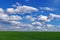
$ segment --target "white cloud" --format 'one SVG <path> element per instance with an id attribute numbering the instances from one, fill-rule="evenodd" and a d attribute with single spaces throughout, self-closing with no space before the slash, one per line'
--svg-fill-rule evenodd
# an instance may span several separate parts
<path id="1" fill-rule="evenodd" d="M 60 30 L 60 25 L 58 27 Z"/>
<path id="2" fill-rule="evenodd" d="M 12 21 L 21 20 L 23 18 L 17 15 L 11 15 L 13 16 L 9 16 L 9 20 Z"/>
<path id="3" fill-rule="evenodd" d="M 14 27 L 18 29 L 21 27 Z"/>
<path id="4" fill-rule="evenodd" d="M 47 24 L 47 27 L 52 29 L 53 27 L 54 29 L 54 25 L 50 24 Z"/>
<path id="5" fill-rule="evenodd" d="M 21 4 L 18 2 L 16 2 L 16 6 L 20 6 Z"/>
<path id="6" fill-rule="evenodd" d="M 7 14 L 1 13 L 0 14 L 0 19 L 5 20 L 3 21 L 7 21 L 9 16 Z"/>
<path id="7" fill-rule="evenodd" d="M 14 9 L 15 8 L 8 8 L 7 7 L 6 12 L 13 14 L 18 13 L 22 14 L 27 13 L 37 12 L 38 10 L 39 9 L 29 6 L 24 5 L 22 6 L 18 6 Z"/>
<path id="8" fill-rule="evenodd" d="M 8 15 L 4 13 L 0 13 L 0 20 L 8 22 L 12 23 L 10 22 L 15 21 L 22 20 L 22 17 L 21 17 L 17 15 L 8 16 Z"/>
<path id="9" fill-rule="evenodd" d="M 47 24 L 47 27 L 48 31 L 57 31 L 58 28 L 55 26 L 51 24 Z"/>
<path id="10" fill-rule="evenodd" d="M 43 22 L 50 22 L 52 20 L 48 18 L 50 17 L 48 17 L 43 15 L 39 15 L 41 16 L 38 16 L 38 20 L 42 21 Z"/>
<path id="11" fill-rule="evenodd" d="M 36 18 L 32 17 L 31 15 L 27 15 L 26 18 L 27 19 L 30 21 L 35 21 Z"/>
<path id="12" fill-rule="evenodd" d="M 11 28 L 15 29 L 13 28 L 17 29 L 26 31 L 31 30 L 33 29 L 33 25 L 29 24 L 27 24 L 20 22 L 12 21 L 12 27 Z"/>
<path id="13" fill-rule="evenodd" d="M 11 24 L 16 26 L 17 25 L 18 26 L 23 24 L 17 21 L 9 21 Z"/>
<path id="14" fill-rule="evenodd" d="M 54 8 L 44 7 L 40 7 L 41 10 L 53 11 L 56 10 Z"/>
<path id="15" fill-rule="evenodd" d="M 53 18 L 59 18 L 60 20 L 60 15 L 55 14 L 51 13 L 50 12 L 50 17 Z"/>
<path id="16" fill-rule="evenodd" d="M 21 6 L 21 3 L 17 2 L 16 3 L 12 5 L 12 6 L 16 8 L 16 7 Z"/>
<path id="17" fill-rule="evenodd" d="M 28 6 L 22 5 L 24 6 L 18 6 L 15 10 L 15 12 L 24 13 L 29 13 L 33 12 L 38 11 L 38 9 L 30 6 Z"/>
<path id="18" fill-rule="evenodd" d="M 11 13 L 15 13 L 14 8 L 8 8 L 7 7 L 6 12 L 13 14 Z"/>
<path id="19" fill-rule="evenodd" d="M 32 22 L 32 26 L 33 25 L 41 26 L 42 24 L 39 22 Z"/>
<path id="20" fill-rule="evenodd" d="M 0 9 L 0 13 L 3 13 L 4 11 L 1 7 Z"/>
<path id="21" fill-rule="evenodd" d="M 38 30 L 41 31 L 44 29 L 41 27 L 37 27 Z"/>

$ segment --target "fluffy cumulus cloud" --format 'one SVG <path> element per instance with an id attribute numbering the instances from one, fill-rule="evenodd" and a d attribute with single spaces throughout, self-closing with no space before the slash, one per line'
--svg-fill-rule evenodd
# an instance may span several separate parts
<path id="1" fill-rule="evenodd" d="M 35 25 L 40 26 L 42 25 L 41 22 L 31 22 L 33 23 L 31 24 L 37 26 Z"/>
<path id="2" fill-rule="evenodd" d="M 60 15 L 55 14 L 51 13 L 50 12 L 50 17 L 55 18 L 56 18 L 60 19 Z"/>
<path id="3" fill-rule="evenodd" d="M 5 10 L 9 13 L 15 13 L 14 10 L 14 8 L 8 8 Z"/>
<path id="4" fill-rule="evenodd" d="M 0 19 L 4 20 L 5 21 L 9 20 L 8 19 L 8 15 L 3 13 L 0 13 Z"/>
<path id="5" fill-rule="evenodd" d="M 5 10 L 9 13 L 13 13 L 12 14 L 18 13 L 22 14 L 23 12 L 23 14 L 28 13 L 37 12 L 38 10 L 39 9 L 29 6 L 24 5 L 22 6 L 18 6 L 14 9 L 15 8 L 8 8 Z"/>
<path id="6" fill-rule="evenodd" d="M 13 15 L 11 16 L 9 16 L 9 20 L 13 20 L 11 21 L 17 20 L 21 20 L 22 18 L 20 16 L 16 15 L 15 16 Z"/>
<path id="7" fill-rule="evenodd" d="M 4 11 L 1 7 L 0 9 L 0 13 L 3 13 Z"/>
<path id="8" fill-rule="evenodd" d="M 25 5 L 17 7 L 17 9 L 15 9 L 16 12 L 25 13 L 29 13 L 33 12 L 38 11 L 38 9 L 30 6 L 26 6 Z M 17 11 L 17 10 L 18 10 L 19 11 Z"/>
<path id="9" fill-rule="evenodd" d="M 50 24 L 47 24 L 47 28 L 52 29 L 54 29 L 54 25 Z"/>
<path id="10" fill-rule="evenodd" d="M 30 21 L 35 21 L 36 18 L 35 18 L 30 15 L 31 16 L 27 15 L 26 18 L 27 19 Z"/>
<path id="11" fill-rule="evenodd" d="M 4 13 L 0 13 L 0 19 L 4 21 L 12 21 L 21 20 L 22 18 L 21 17 L 16 15 L 8 16 L 8 15 Z"/>
<path id="12" fill-rule="evenodd" d="M 38 16 L 38 20 L 42 21 L 43 22 L 50 22 L 52 20 L 48 17 L 43 15 L 39 15 L 41 16 Z"/>

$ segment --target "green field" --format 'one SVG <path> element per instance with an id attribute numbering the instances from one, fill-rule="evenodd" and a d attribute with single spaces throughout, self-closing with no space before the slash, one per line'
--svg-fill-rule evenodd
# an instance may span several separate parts
<path id="1" fill-rule="evenodd" d="M 60 40 L 60 32 L 0 32 L 0 40 Z"/>

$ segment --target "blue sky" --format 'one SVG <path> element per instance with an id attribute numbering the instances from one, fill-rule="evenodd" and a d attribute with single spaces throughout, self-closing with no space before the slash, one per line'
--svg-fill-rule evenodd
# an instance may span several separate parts
<path id="1" fill-rule="evenodd" d="M 14 31 L 12 30 L 17 31 L 60 31 L 60 21 L 59 23 L 60 19 L 60 7 L 59 3 L 60 5 L 60 0 L 0 0 L 0 30 L 10 30 Z"/>

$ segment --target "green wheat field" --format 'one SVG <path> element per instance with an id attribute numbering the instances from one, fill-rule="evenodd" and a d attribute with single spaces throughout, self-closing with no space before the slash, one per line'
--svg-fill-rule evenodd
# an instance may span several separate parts
<path id="1" fill-rule="evenodd" d="M 11 31 L 5 31 L 3 32 L 4 31 L 0 32 L 0 40 L 60 40 L 60 32 L 23 32 L 13 31 L 15 32 Z"/>

